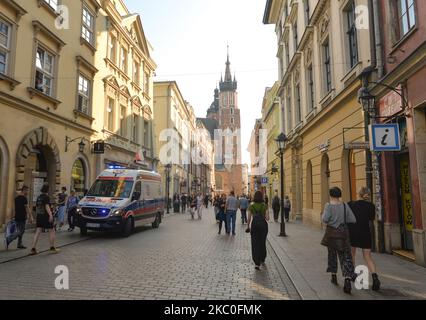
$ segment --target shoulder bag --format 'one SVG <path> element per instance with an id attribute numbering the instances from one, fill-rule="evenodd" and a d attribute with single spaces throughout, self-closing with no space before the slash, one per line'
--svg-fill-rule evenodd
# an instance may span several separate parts
<path id="1" fill-rule="evenodd" d="M 344 203 L 344 224 L 336 228 L 327 225 L 327 227 L 323 238 L 321 242 L 322 245 L 338 251 L 343 251 L 346 249 L 350 248 L 350 243 L 349 232 L 346 221 L 346 204 Z"/>

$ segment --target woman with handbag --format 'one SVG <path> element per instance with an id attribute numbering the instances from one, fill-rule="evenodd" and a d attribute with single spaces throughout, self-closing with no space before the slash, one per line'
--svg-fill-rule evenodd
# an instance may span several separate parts
<path id="1" fill-rule="evenodd" d="M 266 246 L 266 241 L 268 232 L 268 228 L 269 214 L 268 208 L 264 200 L 263 193 L 259 191 L 257 191 L 254 196 L 254 202 L 250 205 L 248 209 L 249 213 L 248 218 L 248 226 L 249 226 L 246 230 L 247 233 L 251 233 L 252 258 L 255 264 L 255 269 L 260 271 L 260 264 L 264 265 L 267 253 Z"/>
<path id="2" fill-rule="evenodd" d="M 350 294 L 352 289 L 351 282 L 356 276 L 354 270 L 354 266 L 352 258 L 350 241 L 347 223 L 356 223 L 356 219 L 352 211 L 348 205 L 340 201 L 342 194 L 341 190 L 336 187 L 331 189 L 329 193 L 330 197 L 330 203 L 325 204 L 324 213 L 322 217 L 322 222 L 327 225 L 325 234 L 321 244 L 328 248 L 328 265 L 327 272 L 332 274 L 331 282 L 337 286 L 337 279 L 338 263 L 337 259 L 339 259 L 343 276 L 345 279 L 344 292 Z"/>

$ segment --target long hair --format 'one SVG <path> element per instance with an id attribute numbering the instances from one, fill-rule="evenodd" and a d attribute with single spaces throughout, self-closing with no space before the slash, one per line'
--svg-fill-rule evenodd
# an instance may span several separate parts
<path id="1" fill-rule="evenodd" d="M 261 191 L 257 191 L 254 196 L 254 197 L 253 201 L 256 203 L 264 203 L 264 196 L 262 192 Z"/>

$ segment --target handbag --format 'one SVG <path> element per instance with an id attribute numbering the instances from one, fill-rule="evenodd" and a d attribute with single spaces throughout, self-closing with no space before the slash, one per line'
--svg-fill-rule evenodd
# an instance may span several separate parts
<path id="1" fill-rule="evenodd" d="M 350 248 L 350 243 L 349 232 L 346 221 L 346 205 L 344 202 L 344 224 L 336 228 L 329 226 L 327 226 L 324 236 L 321 242 L 322 245 L 338 251 L 343 251 L 346 249 Z"/>

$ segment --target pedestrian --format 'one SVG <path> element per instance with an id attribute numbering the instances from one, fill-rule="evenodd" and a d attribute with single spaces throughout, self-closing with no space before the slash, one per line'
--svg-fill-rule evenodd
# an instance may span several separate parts
<path id="1" fill-rule="evenodd" d="M 375 219 L 375 205 L 370 202 L 370 189 L 364 187 L 359 190 L 358 196 L 360 200 L 354 201 L 348 203 L 354 214 L 357 222 L 349 225 L 350 240 L 352 248 L 352 257 L 355 266 L 355 260 L 357 248 L 362 249 L 363 256 L 371 274 L 372 274 L 373 282 L 372 290 L 376 291 L 380 290 L 380 282 L 376 270 L 376 266 L 371 256 L 372 240 L 370 225 Z"/>
<path id="2" fill-rule="evenodd" d="M 29 189 L 27 186 L 23 186 L 21 191 L 15 199 L 15 220 L 16 224 L 17 232 L 6 239 L 6 250 L 9 246 L 15 239 L 18 239 L 17 248 L 20 249 L 26 249 L 22 241 L 25 231 L 27 219 L 30 223 L 34 223 L 33 218 L 30 211 L 28 203 L 28 193 Z"/>
<path id="3" fill-rule="evenodd" d="M 188 201 L 187 196 L 185 193 L 181 196 L 181 203 L 182 209 L 182 213 L 186 213 L 187 199 Z"/>
<path id="4" fill-rule="evenodd" d="M 345 277 L 344 292 L 350 294 L 352 289 L 351 285 L 351 281 L 356 278 L 352 257 L 350 244 L 349 233 L 347 225 L 349 223 L 356 223 L 356 219 L 351 209 L 346 203 L 342 203 L 340 200 L 342 193 L 340 189 L 336 187 L 329 190 L 330 202 L 325 205 L 322 222 L 328 226 L 321 244 L 328 248 L 328 265 L 327 272 L 332 274 L 331 281 L 333 284 L 337 285 L 338 257 L 340 262 L 343 277 Z"/>
<path id="5" fill-rule="evenodd" d="M 235 231 L 236 225 L 236 213 L 238 209 L 239 205 L 239 202 L 235 195 L 234 191 L 231 191 L 229 196 L 226 201 L 225 210 L 226 214 L 227 234 L 230 234 L 231 229 L 232 231 L 232 235 L 236 235 Z"/>
<path id="6" fill-rule="evenodd" d="M 291 203 L 288 196 L 285 196 L 284 202 L 283 207 L 284 205 L 284 211 L 286 222 L 289 222 L 289 218 L 291 209 Z"/>
<path id="7" fill-rule="evenodd" d="M 199 195 L 196 198 L 196 208 L 199 221 L 200 220 L 202 219 L 203 203 L 203 198 L 201 194 L 197 194 Z"/>
<path id="8" fill-rule="evenodd" d="M 267 207 L 269 208 L 269 199 L 267 195 L 265 193 L 264 200 L 264 201 Z"/>
<path id="9" fill-rule="evenodd" d="M 225 230 L 227 234 L 228 232 L 226 221 L 225 207 L 226 201 L 226 195 L 223 194 L 222 196 L 217 199 L 218 213 L 218 218 L 217 218 L 219 222 L 219 230 L 218 234 L 220 235 L 221 234 L 223 223 L 225 226 Z"/>
<path id="10" fill-rule="evenodd" d="M 48 194 L 49 190 L 49 185 L 43 185 L 40 196 L 37 198 L 36 205 L 36 232 L 34 238 L 33 245 L 31 250 L 30 255 L 34 255 L 38 254 L 36 248 L 42 229 L 49 229 L 50 250 L 48 250 L 52 253 L 58 253 L 59 251 L 55 246 L 55 232 L 53 224 L 54 219 L 52 210 L 50 206 L 51 204 L 50 198 Z"/>
<path id="11" fill-rule="evenodd" d="M 62 187 L 61 190 L 62 192 L 58 194 L 58 201 L 57 205 L 58 211 L 58 231 L 60 231 L 64 224 L 65 220 L 66 207 L 67 199 L 67 195 L 66 193 L 67 189 L 66 187 Z"/>
<path id="12" fill-rule="evenodd" d="M 247 210 L 249 206 L 249 202 L 246 196 L 244 195 L 240 198 L 239 203 L 239 207 L 241 214 L 242 225 L 248 222 L 247 217 Z"/>
<path id="13" fill-rule="evenodd" d="M 207 210 L 208 208 L 209 200 L 209 196 L 206 194 L 204 197 L 204 204 L 206 208 Z"/>
<path id="14" fill-rule="evenodd" d="M 279 197 L 278 196 L 278 191 L 275 191 L 275 195 L 272 201 L 272 206 L 274 218 L 275 223 L 276 222 L 278 222 L 279 215 L 281 207 L 281 201 Z"/>
<path id="15" fill-rule="evenodd" d="M 254 202 L 250 205 L 248 209 L 249 213 L 248 218 L 248 227 L 246 232 L 251 234 L 252 259 L 255 265 L 255 270 L 260 270 L 260 266 L 265 264 L 266 256 L 267 256 L 266 241 L 268 232 L 269 210 L 264 201 L 263 192 L 257 191 L 254 196 Z"/>
<path id="16" fill-rule="evenodd" d="M 216 220 L 217 222 L 221 221 L 219 219 L 220 203 L 219 200 L 220 202 L 220 198 L 217 194 L 214 198 L 213 203 L 214 211 Z"/>
<path id="17" fill-rule="evenodd" d="M 70 232 L 74 231 L 77 217 L 76 212 L 79 201 L 79 199 L 76 195 L 76 194 L 75 190 L 71 190 L 70 195 L 69 197 L 68 197 L 66 209 L 67 207 L 67 214 L 69 227 L 68 230 Z"/>

